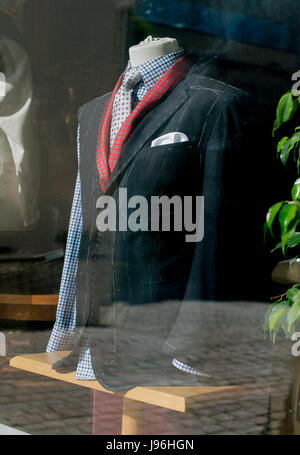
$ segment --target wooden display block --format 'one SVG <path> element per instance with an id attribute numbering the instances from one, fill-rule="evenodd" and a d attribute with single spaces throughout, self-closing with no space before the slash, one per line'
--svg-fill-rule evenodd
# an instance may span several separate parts
<path id="1" fill-rule="evenodd" d="M 104 388 L 96 381 L 83 381 L 75 380 L 75 371 L 67 374 L 61 374 L 52 369 L 52 364 L 69 354 L 69 351 L 60 351 L 58 352 L 22 355 L 14 357 L 10 360 L 10 365 L 17 368 L 80 386 L 107 393 L 117 395 L 123 398 L 122 429 L 122 434 L 127 435 L 138 434 L 142 425 L 142 404 L 144 403 L 184 413 L 198 398 L 205 395 L 209 396 L 224 392 L 239 393 L 243 394 L 243 388 L 238 386 L 141 386 L 128 390 L 113 392 L 109 391 Z"/>

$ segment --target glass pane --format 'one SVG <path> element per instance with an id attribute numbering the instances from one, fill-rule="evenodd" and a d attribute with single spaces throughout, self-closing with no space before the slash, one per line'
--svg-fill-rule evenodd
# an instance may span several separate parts
<path id="1" fill-rule="evenodd" d="M 127 432 L 174 435 L 221 434 L 298 434 L 298 290 L 286 291 L 299 281 L 299 274 L 298 253 L 298 186 L 291 190 L 298 176 L 299 128 L 299 43 L 297 3 L 284 0 L 109 0 L 0 0 L 0 432 L 17 431 L 33 434 L 116 434 Z M 176 394 L 163 399 L 145 392 L 132 404 L 114 393 L 136 387 L 179 387 L 187 412 L 179 412 Z M 281 212 L 274 212 L 273 237 L 268 233 L 264 244 L 264 224 L 268 208 L 280 201 L 288 201 Z M 176 202 L 151 212 L 159 197 L 176 198 Z M 140 71 L 129 88 L 122 84 L 132 67 Z M 17 370 L 8 364 L 12 358 L 34 354 L 41 357 L 19 358 Z M 288 247 L 284 255 L 280 243 L 282 232 Z M 269 327 L 277 333 L 275 345 L 269 338 Z M 202 392 L 206 386 L 215 387 L 210 396 Z M 133 421 L 122 418 L 123 411 L 133 415 Z M 102 213 L 107 208 L 112 227 Z M 279 110 L 277 102 L 286 93 Z M 277 108 L 277 125 L 272 137 Z M 192 395 L 183 397 L 188 387 Z M 65 358 L 52 369 L 51 364 Z M 65 378 L 72 373 L 72 383 Z"/>

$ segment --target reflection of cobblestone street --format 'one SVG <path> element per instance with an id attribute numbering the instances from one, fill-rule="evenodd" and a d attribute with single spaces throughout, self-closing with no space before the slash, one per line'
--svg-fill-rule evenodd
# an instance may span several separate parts
<path id="1" fill-rule="evenodd" d="M 91 407 L 91 394 L 90 390 L 47 378 L 42 376 L 13 368 L 9 366 L 8 358 L 0 358 L 0 423 L 19 429 L 32 434 L 91 434 L 92 430 Z M 44 351 L 50 335 L 50 330 L 24 330 L 1 329 L 7 336 L 8 354 Z"/>
<path id="2" fill-rule="evenodd" d="M 4 368 L 1 374 L 0 381 L 0 423 L 17 428 L 32 434 L 91 434 L 91 408 L 90 391 L 82 388 L 71 386 L 59 381 L 53 381 L 41 376 L 10 368 Z"/>
<path id="3" fill-rule="evenodd" d="M 7 358 L 0 358 L 0 423 L 33 434 L 92 434 L 93 395 L 89 389 L 73 385 L 9 367 Z M 278 434 L 285 414 L 285 401 L 288 391 L 288 380 L 284 384 L 280 379 L 274 392 L 277 398 L 272 410 L 272 420 L 270 416 L 270 385 L 254 385 L 251 395 L 244 394 L 240 395 L 222 393 L 217 396 L 204 396 L 184 414 L 148 405 L 144 405 L 144 434 L 200 434 Z M 95 398 L 96 406 L 95 413 L 97 417 L 94 422 L 94 433 L 99 434 L 119 434 L 121 427 L 121 398 L 97 392 Z M 10 349 L 15 353 L 44 352 L 50 333 L 50 329 L 21 331 L 3 328 L 0 330 L 7 334 Z M 253 346 L 257 355 L 258 363 L 262 364 L 266 360 L 257 346 Z M 282 374 L 284 376 L 287 367 L 283 365 Z"/>

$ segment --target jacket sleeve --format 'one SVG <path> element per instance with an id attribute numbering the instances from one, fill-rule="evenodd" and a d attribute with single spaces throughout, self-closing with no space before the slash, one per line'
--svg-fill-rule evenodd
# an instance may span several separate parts
<path id="1" fill-rule="evenodd" d="M 72 206 L 69 224 L 68 233 L 63 270 L 61 279 L 56 319 L 47 348 L 47 352 L 62 350 L 67 350 L 72 348 L 74 343 L 74 330 L 76 322 L 76 304 L 75 295 L 79 248 L 82 231 L 82 217 L 80 173 L 78 168 L 78 170 L 76 182 Z M 77 139 L 77 144 L 78 164 L 80 159 L 79 140 L 79 128 L 78 126 Z"/>

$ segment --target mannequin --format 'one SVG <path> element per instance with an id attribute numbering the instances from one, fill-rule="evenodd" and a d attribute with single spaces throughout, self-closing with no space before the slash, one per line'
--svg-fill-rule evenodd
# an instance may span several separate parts
<path id="1" fill-rule="evenodd" d="M 179 45 L 176 39 L 167 37 L 165 38 L 153 38 L 150 34 L 145 40 L 141 42 L 137 45 L 130 47 L 129 54 L 130 60 L 132 67 L 138 66 L 153 58 L 158 57 L 169 54 L 175 52 L 179 50 Z"/>
<path id="2" fill-rule="evenodd" d="M 79 133 L 78 137 L 79 169 L 84 236 L 80 239 L 78 273 L 73 275 L 76 282 L 76 327 L 71 335 L 76 338 L 72 353 L 52 366 L 59 372 L 74 371 L 78 365 L 79 353 L 87 339 L 96 378 L 108 390 L 122 390 L 139 385 L 185 385 L 198 383 L 196 376 L 184 374 L 172 366 L 172 359 L 213 375 L 217 361 L 210 365 L 202 355 L 199 359 L 199 327 L 206 319 L 204 301 L 245 297 L 247 274 L 244 269 L 235 266 L 235 286 L 230 286 L 232 270 L 228 265 L 228 258 L 236 264 L 240 263 L 243 255 L 248 255 L 247 267 L 251 268 L 251 261 L 259 256 L 257 237 L 252 234 L 257 222 L 255 216 L 249 218 L 245 212 L 240 213 L 250 239 L 243 251 L 239 246 L 244 238 L 244 231 L 233 231 L 231 222 L 235 216 L 237 207 L 249 204 L 253 213 L 257 213 L 257 194 L 261 194 L 259 178 L 248 193 L 236 192 L 248 176 L 254 175 L 255 160 L 251 161 L 254 136 L 252 126 L 257 120 L 252 103 L 247 94 L 236 88 L 203 75 L 201 64 L 197 66 L 187 53 L 176 58 L 138 103 L 120 128 L 113 146 L 109 149 L 109 132 L 113 102 L 120 86 L 121 77 L 114 90 L 85 104 L 78 111 Z M 126 225 L 133 211 L 121 212 L 120 188 L 125 190 L 129 201 L 165 196 L 179 198 L 204 196 L 205 200 L 204 218 L 207 226 L 203 240 L 193 243 L 186 242 L 186 225 L 182 230 L 139 229 L 138 216 L 133 230 Z M 131 65 L 145 71 L 144 78 L 148 75 L 147 62 L 159 57 L 171 55 L 180 49 L 174 38 L 149 38 L 128 50 Z M 114 198 L 118 218 L 126 221 L 125 228 L 99 229 L 96 221 L 104 208 L 100 203 L 105 198 Z M 168 339 L 180 308 L 185 304 L 192 304 L 193 311 L 200 309 L 188 324 L 183 323 L 178 331 Z M 170 207 L 161 213 L 165 215 L 176 212 Z M 74 218 L 71 223 L 71 236 L 74 231 Z M 111 155 L 113 166 L 108 167 Z"/>
<path id="3" fill-rule="evenodd" d="M 34 114 L 32 104 L 32 87 L 30 62 L 26 50 L 19 43 L 4 36 L 0 36 L 1 70 L 5 69 L 5 95 L 0 97 L 0 210 L 3 215 L 0 221 L 0 232 L 12 231 L 21 232 L 32 227 L 39 219 L 38 197 L 39 167 L 38 152 L 39 152 L 34 129 Z"/>

